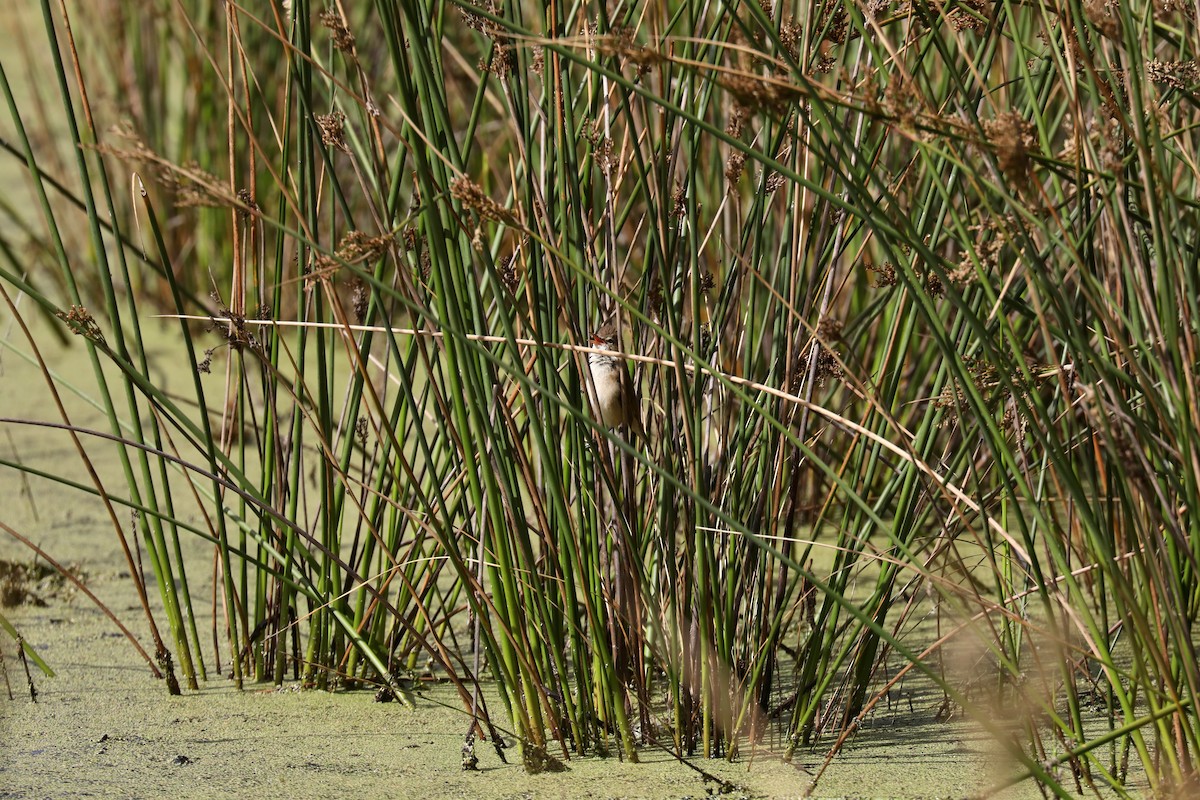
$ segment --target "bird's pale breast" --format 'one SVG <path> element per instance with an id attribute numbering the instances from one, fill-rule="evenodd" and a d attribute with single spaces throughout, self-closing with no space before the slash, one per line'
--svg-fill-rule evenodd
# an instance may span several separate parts
<path id="1" fill-rule="evenodd" d="M 593 382 L 595 386 L 596 397 L 599 408 L 599 417 L 607 426 L 618 426 L 624 423 L 624 411 L 623 407 L 621 377 L 619 368 L 613 364 L 598 360 L 591 363 Z"/>

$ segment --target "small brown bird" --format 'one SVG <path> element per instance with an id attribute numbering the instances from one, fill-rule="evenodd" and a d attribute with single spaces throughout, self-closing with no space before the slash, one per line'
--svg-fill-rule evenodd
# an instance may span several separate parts
<path id="1" fill-rule="evenodd" d="M 644 441 L 646 437 L 641 417 L 640 401 L 624 359 L 602 353 L 588 353 L 588 359 L 598 407 L 598 418 L 609 427 L 627 426 Z M 590 344 L 598 350 L 617 351 L 617 335 L 615 323 L 608 323 L 592 334 Z"/>

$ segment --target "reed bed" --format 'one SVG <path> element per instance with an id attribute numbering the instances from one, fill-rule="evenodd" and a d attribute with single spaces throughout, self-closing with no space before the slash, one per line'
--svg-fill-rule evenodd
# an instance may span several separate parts
<path id="1" fill-rule="evenodd" d="M 104 404 L 126 485 L 80 487 L 108 503 L 116 546 L 143 551 L 151 575 L 135 582 L 152 634 L 145 658 L 181 692 L 224 672 L 239 681 L 366 687 L 405 701 L 423 672 L 455 684 L 472 721 L 469 739 L 512 726 L 529 770 L 597 752 L 635 760 L 646 745 L 711 757 L 842 745 L 901 681 L 930 686 L 945 713 L 973 716 L 1048 793 L 1128 792 L 1131 769 L 1163 795 L 1195 787 L 1200 728 L 1195 711 L 1200 487 L 1198 170 L 1200 6 L 1182 1 L 671 2 L 380 0 L 367 4 L 153 2 L 43 3 L 40 34 L 51 68 L 17 100 L 7 75 L 17 52 L 0 59 L 10 125 L 1 145 L 26 171 L 35 217 L 9 202 L 0 253 L 0 286 L 12 315 L 44 314 L 91 352 L 95 376 L 77 378 Z M 590 411 L 589 334 L 613 318 L 641 400 L 646 438 L 598 424 Z M 162 392 L 146 359 L 148 318 L 168 315 L 196 380 L 183 396 Z M 213 632 L 205 624 L 180 539 L 210 541 L 218 567 Z M 480 681 L 494 681 L 502 709 L 481 702 Z"/>

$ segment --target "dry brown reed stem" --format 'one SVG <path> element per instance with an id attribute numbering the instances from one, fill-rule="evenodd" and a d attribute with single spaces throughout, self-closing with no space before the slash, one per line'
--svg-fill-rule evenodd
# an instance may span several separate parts
<path id="1" fill-rule="evenodd" d="M 744 388 L 764 393 L 799 406 L 819 415 L 855 434 L 866 438 L 916 467 L 937 483 L 946 493 L 973 513 L 982 514 L 982 509 L 973 499 L 909 450 L 852 420 L 789 392 L 711 367 L 707 372 Z M 682 368 L 689 371 L 701 371 L 696 365 L 678 363 L 669 359 L 610 351 L 578 345 L 539 342 L 535 340 L 463 333 L 458 335 L 469 341 L 500 344 L 512 343 L 584 354 L 596 352 L 637 362 L 652 364 L 670 369 Z M 247 320 L 246 325 L 338 330 L 345 332 L 390 332 L 394 334 L 437 338 L 447 335 L 441 331 L 330 323 L 316 323 L 282 320 Z M 990 529 L 1007 543 L 1020 558 L 1027 562 L 1032 560 L 1021 542 L 989 515 L 986 520 Z M 229 318 L 197 315 L 156 315 L 156 318 L 202 321 L 221 324 L 230 322 Z"/>
<path id="2" fill-rule="evenodd" d="M 226 68 L 228 79 L 227 116 L 227 141 L 229 164 L 229 191 L 232 196 L 237 196 L 237 144 L 236 140 L 238 112 L 236 94 L 233 90 L 235 75 L 234 44 L 237 24 L 236 11 L 232 6 L 226 6 Z M 240 240 L 240 227 L 238 223 L 238 211 L 235 207 L 232 211 L 232 271 L 229 307 L 234 317 L 242 317 L 245 313 L 245 299 L 244 260 Z M 229 330 L 231 334 L 235 331 L 231 322 Z M 246 124 L 250 123 L 247 117 Z"/>
<path id="3" fill-rule="evenodd" d="M 87 129 L 95 135 L 95 126 L 88 94 L 81 70 L 79 57 L 74 38 L 69 15 L 65 0 L 59 0 L 59 7 L 62 18 L 62 22 L 71 56 L 72 66 L 76 81 L 76 88 L 80 95 L 81 104 L 87 124 Z"/>

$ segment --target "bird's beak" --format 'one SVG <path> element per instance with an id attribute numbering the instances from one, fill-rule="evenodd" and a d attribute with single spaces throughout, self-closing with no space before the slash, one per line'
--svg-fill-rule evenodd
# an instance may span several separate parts
<path id="1" fill-rule="evenodd" d="M 605 340 L 601 338 L 597 333 L 593 333 L 590 338 L 592 345 L 597 347 L 605 345 Z"/>

